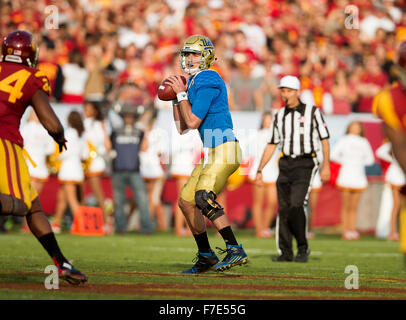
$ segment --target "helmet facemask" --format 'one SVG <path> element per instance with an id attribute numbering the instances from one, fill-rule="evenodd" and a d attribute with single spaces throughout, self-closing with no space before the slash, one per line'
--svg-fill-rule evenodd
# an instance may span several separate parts
<path id="1" fill-rule="evenodd" d="M 203 53 L 204 52 L 194 51 L 185 51 L 181 50 L 180 55 L 180 63 L 182 71 L 190 75 L 195 75 L 198 71 L 206 69 L 205 68 L 204 60 Z M 186 56 L 187 53 L 196 53 L 200 54 L 200 61 L 196 60 L 190 58 L 190 56 Z M 193 60 L 193 65 L 197 64 L 198 62 L 198 66 L 194 68 L 190 68 L 192 67 L 188 61 L 189 60 Z"/>
<path id="2" fill-rule="evenodd" d="M 34 68 L 38 67 L 37 66 L 38 61 L 39 49 L 37 46 L 35 49 L 35 54 L 34 61 L 32 61 L 28 58 L 27 57 L 26 61 L 29 67 Z"/>

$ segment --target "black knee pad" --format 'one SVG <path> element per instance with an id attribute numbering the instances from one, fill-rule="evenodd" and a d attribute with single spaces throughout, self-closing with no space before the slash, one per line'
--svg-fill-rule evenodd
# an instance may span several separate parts
<path id="1" fill-rule="evenodd" d="M 216 197 L 216 196 L 213 191 L 208 192 L 204 190 L 200 190 L 195 193 L 195 198 L 196 206 L 201 210 L 202 214 L 208 218 L 209 220 L 213 221 L 220 217 L 220 216 L 224 215 L 224 211 L 222 206 L 215 201 Z"/>
<path id="2" fill-rule="evenodd" d="M 15 197 L 11 195 L 4 194 L 0 194 L 1 212 L 2 215 L 24 216 L 28 213 L 28 208 L 24 201 Z"/>

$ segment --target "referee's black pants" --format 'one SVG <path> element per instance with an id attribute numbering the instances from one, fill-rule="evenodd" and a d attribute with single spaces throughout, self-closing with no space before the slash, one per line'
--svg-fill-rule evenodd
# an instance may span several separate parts
<path id="1" fill-rule="evenodd" d="M 293 257 L 292 242 L 292 235 L 296 240 L 299 253 L 306 253 L 308 246 L 306 235 L 306 230 L 307 222 L 304 207 L 307 203 L 311 187 L 310 184 L 318 168 L 317 159 L 312 156 L 295 158 L 282 157 L 279 162 L 279 175 L 277 181 L 277 185 L 278 205 L 279 209 L 277 221 L 277 236 L 276 240 L 279 253 L 289 257 Z"/>

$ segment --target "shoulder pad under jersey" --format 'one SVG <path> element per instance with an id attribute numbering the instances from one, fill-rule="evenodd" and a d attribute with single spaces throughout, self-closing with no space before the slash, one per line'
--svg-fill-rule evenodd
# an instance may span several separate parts
<path id="1" fill-rule="evenodd" d="M 196 76 L 193 80 L 192 86 L 193 84 L 197 89 L 204 88 L 220 88 L 221 84 L 224 82 L 223 80 L 217 72 L 213 70 L 205 70 L 196 75 Z"/>

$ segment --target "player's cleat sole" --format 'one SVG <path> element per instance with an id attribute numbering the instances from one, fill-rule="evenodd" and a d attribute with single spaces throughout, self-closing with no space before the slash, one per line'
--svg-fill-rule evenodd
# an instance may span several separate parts
<path id="1" fill-rule="evenodd" d="M 218 272 L 224 271 L 231 268 L 235 266 L 246 264 L 248 261 L 248 257 L 244 250 L 243 251 L 242 245 L 237 246 L 235 245 L 227 245 L 227 249 L 225 250 L 218 248 L 222 253 L 227 253 L 225 258 L 220 262 L 216 264 L 213 268 L 216 271 L 220 271 Z"/>
<path id="2" fill-rule="evenodd" d="M 245 258 L 237 262 L 220 266 L 212 268 L 216 271 L 219 272 L 221 272 L 236 266 L 246 264 L 248 262 L 248 258 Z"/>
<path id="3" fill-rule="evenodd" d="M 217 264 L 219 260 L 215 253 L 212 251 L 209 253 L 204 253 L 198 252 L 196 256 L 193 261 L 197 263 L 191 268 L 187 270 L 182 271 L 182 274 L 192 275 L 193 274 L 198 274 L 206 272 L 210 270 L 212 270 L 213 266 Z"/>
<path id="4" fill-rule="evenodd" d="M 88 280 L 87 276 L 83 275 L 71 274 L 65 274 L 58 277 L 66 281 L 70 284 L 75 285 L 79 285 L 87 282 Z"/>

